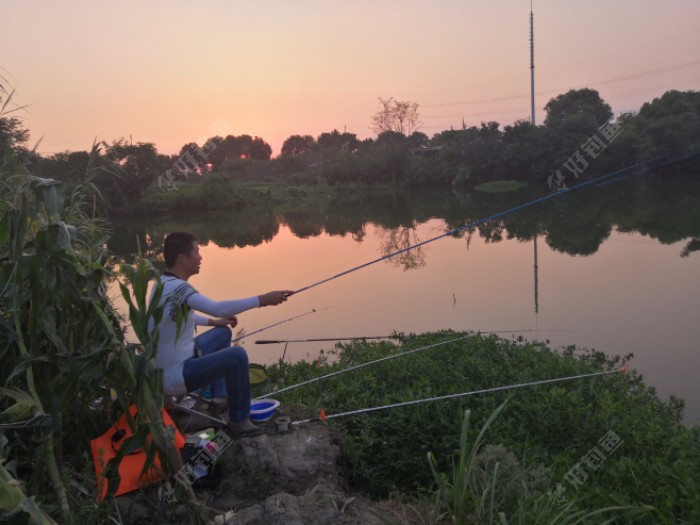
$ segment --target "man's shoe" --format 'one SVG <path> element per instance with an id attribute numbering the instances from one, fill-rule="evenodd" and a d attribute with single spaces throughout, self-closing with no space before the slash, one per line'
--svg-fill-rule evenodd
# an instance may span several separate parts
<path id="1" fill-rule="evenodd" d="M 239 422 L 229 422 L 229 428 L 235 436 L 248 437 L 256 436 L 262 434 L 262 429 L 254 424 L 247 418 Z"/>
<path id="2" fill-rule="evenodd" d="M 224 397 L 217 397 L 209 399 L 209 405 L 212 410 L 216 412 L 222 412 L 228 408 L 228 399 Z"/>

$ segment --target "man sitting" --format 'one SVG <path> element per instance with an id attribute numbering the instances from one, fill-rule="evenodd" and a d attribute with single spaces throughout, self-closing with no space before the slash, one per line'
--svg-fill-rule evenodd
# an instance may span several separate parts
<path id="1" fill-rule="evenodd" d="M 238 300 L 215 301 L 202 295 L 187 282 L 190 277 L 199 273 L 202 259 L 197 238 L 192 233 L 174 232 L 166 236 L 164 243 L 164 256 L 167 270 L 162 274 L 163 292 L 160 304 L 164 306 L 163 317 L 158 326 L 159 335 L 156 363 L 164 372 L 164 392 L 168 395 L 181 395 L 208 385 L 212 388 L 211 396 L 227 400 L 230 429 L 237 435 L 252 435 L 260 433 L 260 429 L 249 420 L 250 408 L 250 390 L 248 357 L 243 347 L 231 346 L 232 331 L 227 325 L 235 326 L 237 322 L 235 315 L 253 308 L 282 304 L 293 292 L 288 290 L 274 291 L 261 295 Z M 195 338 L 195 325 L 217 327 Z M 214 318 L 197 315 L 195 311 L 207 314 Z"/>

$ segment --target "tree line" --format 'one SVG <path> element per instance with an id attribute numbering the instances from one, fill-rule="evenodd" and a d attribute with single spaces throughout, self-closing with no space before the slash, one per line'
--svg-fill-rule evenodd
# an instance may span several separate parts
<path id="1" fill-rule="evenodd" d="M 0 166 L 20 160 L 35 174 L 76 185 L 85 183 L 90 167 L 100 163 L 110 167 L 94 171 L 89 180 L 111 206 L 127 207 L 141 200 L 148 191 L 175 189 L 183 184 L 208 186 L 212 197 L 220 197 L 221 190 L 230 190 L 240 181 L 291 180 L 316 184 L 321 181 L 331 185 L 385 183 L 411 188 L 463 185 L 468 186 L 504 179 L 559 186 L 663 155 L 684 152 L 697 148 L 700 135 L 700 92 L 673 90 L 643 105 L 637 113 L 623 113 L 615 118 L 611 109 L 596 90 L 585 88 L 570 91 L 550 99 L 544 107 L 546 116 L 542 125 L 533 125 L 525 119 L 503 127 L 494 121 L 442 131 L 430 137 L 419 131 L 418 104 L 379 98 L 382 107 L 372 118 L 372 128 L 377 134 L 375 138 L 360 140 L 355 134 L 333 130 L 316 136 L 296 134 L 284 140 L 279 157 L 272 158 L 272 148 L 263 138 L 244 135 L 211 136 L 204 144 L 188 143 L 175 155 L 160 154 L 153 143 L 132 143 L 124 139 L 96 144 L 92 151 L 70 151 L 44 156 L 28 150 L 29 133 L 15 116 L 0 118 Z M 218 200 L 201 195 L 201 200 L 216 208 Z"/>
<path id="2" fill-rule="evenodd" d="M 517 180 L 534 184 L 549 185 L 570 183 L 662 156 L 697 150 L 700 146 L 700 92 L 669 91 L 662 96 L 644 104 L 638 113 L 623 113 L 615 118 L 609 106 L 594 89 L 578 89 L 552 98 L 545 106 L 546 117 L 542 125 L 533 125 L 527 120 L 520 120 L 502 128 L 498 122 L 483 122 L 479 125 L 441 131 L 430 138 L 418 131 L 408 135 L 391 130 L 380 133 L 375 140 L 363 141 L 355 152 L 346 148 L 338 153 L 335 163 L 320 167 L 323 177 L 331 184 L 351 182 L 388 182 L 410 187 L 434 187 L 464 184 L 469 187 L 482 183 L 500 180 Z"/>

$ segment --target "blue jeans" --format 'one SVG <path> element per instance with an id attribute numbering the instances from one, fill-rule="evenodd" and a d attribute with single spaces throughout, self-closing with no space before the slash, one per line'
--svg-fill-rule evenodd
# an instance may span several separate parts
<path id="1" fill-rule="evenodd" d="M 250 387 L 248 357 L 244 349 L 238 346 L 231 347 L 232 331 L 226 326 L 214 328 L 195 338 L 195 343 L 201 355 L 186 360 L 183 366 L 183 376 L 187 390 L 191 391 L 211 384 L 211 397 L 227 397 L 229 405 L 229 417 L 232 422 L 239 422 L 247 418 L 250 412 Z"/>

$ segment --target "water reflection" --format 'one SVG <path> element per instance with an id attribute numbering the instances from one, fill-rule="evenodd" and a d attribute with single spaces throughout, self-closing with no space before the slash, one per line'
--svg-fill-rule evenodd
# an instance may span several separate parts
<path id="1" fill-rule="evenodd" d="M 412 249 L 408 249 L 421 242 L 418 235 L 416 223 L 409 227 L 400 226 L 392 229 L 384 228 L 379 228 L 377 233 L 380 241 L 381 255 L 386 256 L 399 252 L 397 255 L 387 259 L 387 262 L 393 266 L 402 268 L 406 271 L 420 268 L 426 266 L 425 249 L 422 245 Z"/>
<path id="2" fill-rule="evenodd" d="M 216 213 L 119 219 L 115 219 L 115 232 L 110 242 L 111 251 L 128 260 L 140 249 L 149 256 L 158 256 L 163 237 L 169 231 L 182 230 L 193 231 L 205 245 L 210 241 L 225 248 L 255 246 L 271 241 L 285 224 L 298 238 L 307 239 L 323 234 L 349 236 L 356 242 L 364 242 L 367 222 L 380 226 L 382 234 L 381 256 L 417 243 L 416 225 L 436 217 L 443 218 L 449 231 L 542 196 L 547 188 L 527 188 L 507 194 L 465 193 L 384 193 L 368 192 L 343 193 L 321 202 L 306 201 Z M 624 179 L 615 183 L 562 196 L 481 225 L 473 232 L 456 234 L 467 236 L 467 244 L 475 232 L 488 243 L 497 243 L 507 239 L 530 241 L 539 236 L 553 249 L 564 254 L 585 256 L 596 253 L 614 229 L 623 232 L 638 232 L 668 244 L 686 240 L 679 256 L 687 256 L 700 249 L 700 178 L 691 176 L 675 177 L 657 175 Z M 405 270 L 425 266 L 425 252 L 419 250 L 403 254 L 393 263 Z"/>

